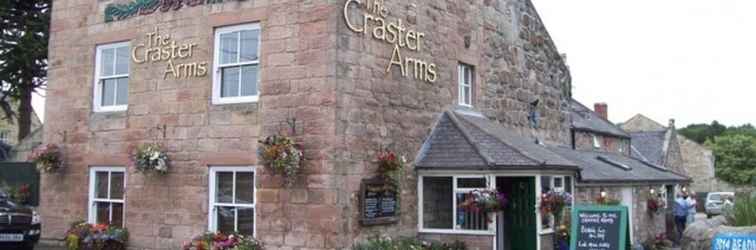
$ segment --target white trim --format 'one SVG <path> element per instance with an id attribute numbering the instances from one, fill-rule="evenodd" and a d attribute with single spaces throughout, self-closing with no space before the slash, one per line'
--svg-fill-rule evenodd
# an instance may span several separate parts
<path id="1" fill-rule="evenodd" d="M 249 24 L 245 24 L 222 27 L 215 30 L 214 37 L 214 53 L 212 94 L 212 104 L 217 105 L 243 103 L 251 103 L 259 101 L 260 91 L 260 86 L 262 71 L 260 65 L 262 33 L 261 27 L 259 23 L 251 23 Z M 221 45 L 220 40 L 221 35 L 227 33 L 236 32 L 242 30 L 257 30 L 259 33 L 257 48 L 257 54 L 258 58 L 256 61 L 240 62 L 232 63 L 221 65 L 220 60 L 221 59 L 220 50 Z M 221 74 L 220 70 L 225 67 L 245 66 L 243 65 L 255 65 L 258 67 L 257 74 L 257 95 L 249 96 L 225 97 L 221 97 L 222 86 L 221 85 Z M 236 43 L 240 49 L 241 43 L 240 41 Z M 239 48 L 237 57 L 240 57 L 241 53 Z M 238 90 L 241 91 L 241 86 Z M 241 82 L 241 76 L 239 80 Z"/>
<path id="2" fill-rule="evenodd" d="M 258 211 L 256 208 L 256 204 L 258 199 L 257 194 L 258 177 L 257 176 L 257 168 L 253 166 L 210 166 L 209 178 L 208 207 L 208 231 L 214 232 L 217 231 L 217 219 L 215 215 L 216 208 L 217 206 L 228 207 L 253 208 L 253 237 L 256 237 L 257 233 L 257 226 Z M 253 173 L 253 179 L 254 183 L 253 188 L 253 199 L 252 204 L 236 204 L 236 173 Z M 232 195 L 232 203 L 221 203 L 215 202 L 216 196 L 216 174 L 219 172 L 233 172 Z M 235 230 L 238 230 L 238 211 L 235 212 Z"/>
<path id="3" fill-rule="evenodd" d="M 458 68 L 458 105 L 468 107 L 473 107 L 473 77 L 474 71 L 472 66 L 464 63 L 459 63 Z M 469 69 L 470 73 L 469 80 L 465 76 L 465 69 Z M 469 94 L 469 103 L 465 102 L 465 98 Z M 470 88 L 469 93 L 464 88 Z"/>
<path id="4" fill-rule="evenodd" d="M 127 177 L 125 167 L 107 166 L 94 166 L 89 168 L 89 179 L 88 202 L 88 217 L 87 222 L 93 224 L 97 222 L 96 202 L 106 202 L 111 204 L 110 212 L 108 221 L 112 221 L 112 203 L 118 203 L 122 204 L 122 217 L 123 227 L 126 223 L 126 191 Z M 96 172 L 108 172 L 108 198 L 95 198 L 96 186 Z M 112 176 L 112 172 L 123 173 L 123 195 L 122 199 L 111 199 L 110 197 Z"/>
<path id="5" fill-rule="evenodd" d="M 122 78 L 124 77 L 128 78 L 129 74 L 114 75 L 102 77 L 100 74 L 102 69 L 101 68 L 102 51 L 108 49 L 115 49 L 124 47 L 130 48 L 130 42 L 122 42 L 100 45 L 96 46 L 95 66 L 93 88 L 93 112 L 117 112 L 126 111 L 128 108 L 128 104 L 124 105 L 114 105 L 102 106 L 102 80 L 107 79 Z M 114 65 L 117 61 L 117 55 L 114 53 Z M 128 60 L 130 72 L 130 67 L 131 59 L 130 56 Z M 117 87 L 114 89 L 117 91 Z M 117 99 L 117 93 L 115 97 Z"/>
<path id="6" fill-rule="evenodd" d="M 457 194 L 477 190 L 481 190 L 481 188 L 458 188 L 458 179 L 471 178 L 482 178 L 486 179 L 486 187 L 483 189 L 489 189 L 495 186 L 495 177 L 493 182 L 491 175 L 471 174 L 434 174 L 430 173 L 428 174 L 418 174 L 418 232 L 423 233 L 448 234 L 479 235 L 486 235 L 495 236 L 496 233 L 495 228 L 495 217 L 487 226 L 487 230 L 470 230 L 460 229 L 457 223 Z M 425 228 L 423 222 L 424 215 L 423 208 L 424 204 L 423 185 L 423 181 L 425 177 L 447 177 L 452 179 L 452 219 L 452 229 L 437 229 Z"/>

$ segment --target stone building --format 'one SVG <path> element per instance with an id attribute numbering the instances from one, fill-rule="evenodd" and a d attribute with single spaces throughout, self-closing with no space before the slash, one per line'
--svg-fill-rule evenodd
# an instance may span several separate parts
<path id="1" fill-rule="evenodd" d="M 543 189 L 572 190 L 580 166 L 545 145 L 571 145 L 571 81 L 569 71 L 529 0 L 472 1 L 460 4 L 456 1 L 414 0 L 265 1 L 59 0 L 52 10 L 49 82 L 44 142 L 62 145 L 65 167 L 60 173 L 43 175 L 40 211 L 44 219 L 43 239 L 60 239 L 70 223 L 79 220 L 123 226 L 130 230 L 130 247 L 138 249 L 176 249 L 193 236 L 209 230 L 236 231 L 257 237 L 272 249 L 345 249 L 374 235 L 411 236 L 448 241 L 462 239 L 473 249 L 504 249 L 520 243 L 523 249 L 549 249 L 554 226 L 536 210 Z M 376 154 L 387 147 L 408 161 L 399 179 L 399 212 L 384 225 L 367 225 L 363 217 L 363 184 L 377 174 Z M 285 186 L 281 177 L 258 162 L 258 140 L 277 134 L 290 135 L 304 150 L 303 169 L 291 186 Z M 465 192 L 476 188 L 509 190 L 523 206 L 517 223 L 459 211 L 455 207 Z M 167 175 L 143 175 L 128 164 L 133 147 L 146 143 L 160 143 L 172 159 Z M 625 148 L 620 139 L 612 148 Z"/>
<path id="2" fill-rule="evenodd" d="M 668 206 L 657 213 L 649 213 L 646 202 L 650 198 L 656 196 L 666 200 L 668 205 L 672 201 L 674 192 L 677 185 L 689 183 L 690 179 L 686 176 L 678 174 L 658 164 L 632 155 L 631 148 L 636 147 L 636 141 L 631 141 L 629 134 L 608 120 L 608 106 L 604 103 L 597 103 L 593 112 L 577 101 L 572 99 L 570 116 L 573 136 L 572 148 L 561 146 L 552 147 L 552 150 L 581 167 L 575 186 L 575 200 L 579 203 L 592 203 L 603 193 L 607 197 L 618 201 L 628 207 L 630 226 L 630 244 L 639 244 L 655 237 L 660 234 L 674 232 L 667 224 L 667 218 L 672 206 Z"/>

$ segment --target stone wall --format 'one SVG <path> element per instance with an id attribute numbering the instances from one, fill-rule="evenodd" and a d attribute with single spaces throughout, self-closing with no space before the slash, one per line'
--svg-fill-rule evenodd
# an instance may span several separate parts
<path id="1" fill-rule="evenodd" d="M 630 140 L 626 138 L 617 137 L 598 134 L 590 132 L 578 131 L 574 131 L 574 142 L 576 150 L 593 151 L 597 151 L 614 153 L 629 156 L 631 151 L 630 148 Z M 594 144 L 594 136 L 596 136 L 601 146 L 600 148 L 596 148 Z"/>

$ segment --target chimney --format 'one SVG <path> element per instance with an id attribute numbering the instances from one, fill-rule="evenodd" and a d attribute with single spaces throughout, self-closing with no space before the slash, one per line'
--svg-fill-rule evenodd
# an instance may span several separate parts
<path id="1" fill-rule="evenodd" d="M 602 118 L 606 120 L 610 120 L 608 118 L 608 107 L 607 103 L 595 103 L 594 106 L 594 112 L 596 113 Z"/>

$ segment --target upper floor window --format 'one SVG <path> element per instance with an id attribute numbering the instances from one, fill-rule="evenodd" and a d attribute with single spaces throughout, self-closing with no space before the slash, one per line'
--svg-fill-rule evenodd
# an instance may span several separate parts
<path id="1" fill-rule="evenodd" d="M 122 42 L 97 46 L 96 51 L 95 81 L 94 88 L 94 108 L 95 112 L 125 111 L 128 106 L 128 95 L 129 65 L 130 59 L 128 42 Z"/>
<path id="2" fill-rule="evenodd" d="M 259 79 L 259 68 L 260 28 L 259 24 L 245 24 L 220 28 L 216 29 L 215 34 L 214 73 L 213 80 L 213 104 L 220 104 L 252 102 L 258 101 L 259 95 L 258 87 Z"/>
<path id="3" fill-rule="evenodd" d="M 474 71 L 472 66 L 464 64 L 459 64 L 458 71 L 458 81 L 459 89 L 458 104 L 464 106 L 472 107 L 473 89 L 473 77 Z"/>

